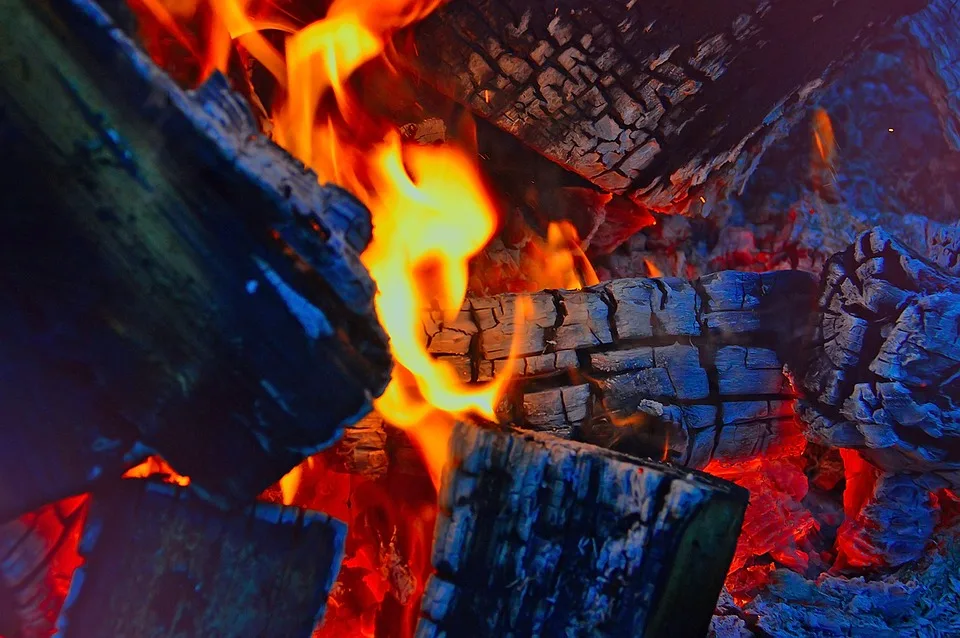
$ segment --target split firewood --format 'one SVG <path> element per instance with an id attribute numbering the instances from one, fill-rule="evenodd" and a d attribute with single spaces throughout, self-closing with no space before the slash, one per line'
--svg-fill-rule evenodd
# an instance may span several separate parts
<path id="1" fill-rule="evenodd" d="M 197 636 L 310 636 L 321 616 L 339 568 L 346 534 L 345 525 L 322 514 L 260 502 L 245 511 L 222 512 L 174 485 L 127 479 L 101 489 L 93 495 L 80 544 L 84 565 L 75 573 L 68 599 L 58 621 L 59 636 L 167 636 L 181 638 Z"/>
<path id="2" fill-rule="evenodd" d="M 372 235 L 369 214 L 352 196 L 334 186 L 320 186 L 315 175 L 260 135 L 248 108 L 219 75 L 194 92 L 185 92 L 155 66 L 91 0 L 42 1 L 0 0 L 0 130 L 5 168 L 0 173 L 0 301 L 0 395 L 6 425 L 0 459 L 0 521 L 85 489 L 98 477 L 112 477 L 150 453 L 159 453 L 180 473 L 192 477 L 191 489 L 221 505 L 247 503 L 306 456 L 335 442 L 344 424 L 363 417 L 389 378 L 390 358 L 385 335 L 376 320 L 372 301 L 374 285 L 358 257 Z"/>
<path id="3" fill-rule="evenodd" d="M 698 473 L 625 456 L 597 447 L 530 432 L 496 431 L 461 423 L 455 428 L 439 497 L 440 509 L 432 557 L 435 574 L 430 578 L 423 599 L 417 637 L 485 635 L 695 636 L 705 634 L 734 551 L 748 492 L 729 483 Z"/>
<path id="4" fill-rule="evenodd" d="M 837 2 L 830 0 L 775 2 L 760 0 L 736 4 L 708 3 L 677 8 L 673 3 L 582 1 L 560 3 L 535 0 L 453 0 L 418 25 L 418 70 L 440 89 L 558 163 L 563 164 L 607 191 L 628 194 L 652 209 L 707 213 L 727 189 L 743 184 L 764 149 L 785 133 L 823 81 L 824 73 L 867 45 L 873 35 L 897 18 L 924 5 L 916 0 L 875 3 Z"/>

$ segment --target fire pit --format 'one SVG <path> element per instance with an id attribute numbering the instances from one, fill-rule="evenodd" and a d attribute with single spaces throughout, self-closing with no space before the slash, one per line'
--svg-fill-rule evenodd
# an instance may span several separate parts
<path id="1" fill-rule="evenodd" d="M 853 197 L 841 164 L 854 119 L 833 120 L 826 86 L 877 38 L 911 60 L 943 145 L 918 180 L 948 173 L 956 142 L 955 7 L 936 2 L 742 2 L 736 6 L 477 0 L 308 3 L 300 0 L 0 0 L 0 134 L 7 164 L 0 180 L 3 223 L 0 391 L 8 417 L 0 461 L 0 636 L 647 636 L 950 633 L 960 621 L 931 602 L 950 598 L 939 577 L 956 566 L 958 337 L 960 235 L 939 212 L 920 233 L 869 227 L 869 218 L 837 231 Z M 808 141 L 800 206 L 765 219 L 744 189 L 760 165 L 764 189 L 798 137 Z"/>

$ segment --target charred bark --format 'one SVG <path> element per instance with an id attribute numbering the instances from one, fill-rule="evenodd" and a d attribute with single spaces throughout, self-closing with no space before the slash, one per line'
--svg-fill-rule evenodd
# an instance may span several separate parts
<path id="1" fill-rule="evenodd" d="M 374 286 L 358 258 L 372 232 L 368 212 L 345 191 L 317 184 L 316 176 L 259 134 L 249 110 L 218 75 L 194 93 L 181 91 L 90 0 L 0 0 L 0 134 L 4 164 L 0 176 L 0 361 L 0 395 L 6 425 L 0 459 L 0 521 L 85 488 L 99 476 L 119 476 L 121 470 L 152 451 L 163 455 L 179 473 L 192 477 L 191 488 L 222 505 L 247 503 L 309 454 L 336 441 L 343 425 L 364 415 L 389 378 L 390 356 L 371 303 Z"/>
<path id="2" fill-rule="evenodd" d="M 933 473 L 955 487 L 960 485 L 960 457 L 956 452 L 957 431 L 960 427 L 960 300 L 960 280 L 915 254 L 879 229 L 861 234 L 853 246 L 831 259 L 824 270 L 819 319 L 809 357 L 799 366 L 804 396 L 801 412 L 811 434 L 832 446 L 858 448 L 867 459 L 888 472 Z"/>
<path id="3" fill-rule="evenodd" d="M 749 175 L 761 152 L 787 129 L 829 69 L 865 46 L 871 35 L 896 18 L 923 7 L 917 0 L 899 0 L 892 3 L 747 1 L 727 4 L 554 1 L 454 0 L 417 27 L 419 70 L 442 90 L 556 162 L 563 164 L 607 191 L 626 194 L 654 209 L 706 213 L 727 188 L 738 185 Z"/>
<path id="4" fill-rule="evenodd" d="M 802 437 L 794 415 L 795 394 L 783 370 L 783 363 L 807 332 L 814 308 L 815 286 L 813 277 L 801 272 L 787 271 L 762 274 L 726 272 L 706 276 L 692 282 L 676 279 L 618 279 L 581 291 L 547 291 L 530 296 L 534 315 L 517 322 L 517 295 L 469 299 L 455 322 L 445 324 L 434 314 L 424 318 L 431 353 L 454 366 L 465 380 L 481 382 L 504 370 L 515 326 L 523 325 L 517 383 L 501 408 L 502 419 L 526 428 L 577 438 L 637 455 L 666 459 L 700 469 L 713 459 L 733 460 L 796 445 Z"/>
<path id="5" fill-rule="evenodd" d="M 595 447 L 534 433 L 492 431 L 458 423 L 451 442 L 451 458 L 444 473 L 432 560 L 436 572 L 427 584 L 417 636 L 423 637 L 445 635 L 573 635 L 614 636 L 703 635 L 706 631 L 735 546 L 747 498 L 747 491 L 706 475 L 634 459 Z"/>
<path id="6" fill-rule="evenodd" d="M 85 563 L 74 576 L 68 600 L 58 620 L 59 636 L 103 636 L 310 636 L 323 611 L 340 566 L 346 534 L 345 525 L 322 514 L 262 503 L 250 507 L 247 511 L 222 512 L 171 485 L 128 479 L 94 493 L 79 548 Z"/>
<path id="7" fill-rule="evenodd" d="M 914 66 L 939 114 L 945 138 L 954 151 L 960 151 L 960 6 L 952 0 L 932 0 L 929 4 L 906 22 L 906 30 L 918 46 L 919 54 Z"/>

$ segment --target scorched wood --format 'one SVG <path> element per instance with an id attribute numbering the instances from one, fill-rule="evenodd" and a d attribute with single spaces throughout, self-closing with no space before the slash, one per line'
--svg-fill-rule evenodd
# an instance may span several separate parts
<path id="1" fill-rule="evenodd" d="M 416 28 L 419 70 L 442 90 L 556 162 L 563 164 L 607 191 L 623 193 L 652 208 L 706 213 L 728 187 L 742 183 L 767 145 L 783 134 L 808 97 L 821 85 L 825 71 L 865 45 L 871 35 L 896 18 L 924 6 L 919 0 L 884 2 L 817 0 L 710 2 L 615 2 L 608 0 L 452 0 Z"/>
<path id="2" fill-rule="evenodd" d="M 320 187 L 315 176 L 260 134 L 246 105 L 217 75 L 195 92 L 183 92 L 90 0 L 0 0 L 0 143 L 3 149 L 0 201 L 0 402 L 4 407 L 4 439 L 0 451 L 0 521 L 79 490 L 100 476 L 118 476 L 124 467 L 154 450 L 192 480 L 191 488 L 220 504 L 246 503 L 309 454 L 337 440 L 343 425 L 364 415 L 389 378 L 390 355 L 372 306 L 374 285 L 358 259 L 372 232 L 368 213 L 352 196 L 333 186 Z"/>
<path id="3" fill-rule="evenodd" d="M 432 561 L 435 571 L 425 591 L 417 637 L 448 636 L 693 636 L 705 634 L 733 553 L 747 499 L 746 490 L 702 474 L 619 455 L 614 452 L 537 433 L 487 430 L 460 422 L 455 429 L 441 487 Z"/>
<path id="4" fill-rule="evenodd" d="M 171 485 L 128 479 L 94 493 L 79 548 L 85 564 L 75 573 L 68 598 L 57 623 L 62 638 L 122 636 L 182 638 L 205 636 L 265 637 L 307 637 L 321 618 L 342 559 L 347 527 L 320 513 L 262 503 L 243 511 L 223 512 Z"/>
<path id="5" fill-rule="evenodd" d="M 860 235 L 851 247 L 830 259 L 824 268 L 819 314 L 811 348 L 795 363 L 804 394 L 800 410 L 810 436 L 831 446 L 858 449 L 866 459 L 890 474 L 879 482 L 868 510 L 870 520 L 883 523 L 876 544 L 876 553 L 897 564 L 917 558 L 931 531 L 931 501 L 921 496 L 940 486 L 960 487 L 960 457 L 957 446 L 960 416 L 960 279 L 945 269 L 917 255 L 878 228 Z M 956 271 L 956 244 L 943 234 L 931 254 Z M 908 544 L 894 538 L 903 528 L 912 528 L 915 540 Z M 909 477 L 923 489 L 898 487 Z M 913 526 L 903 521 L 913 516 Z"/>
<path id="6" fill-rule="evenodd" d="M 744 458 L 797 444 L 801 439 L 793 408 L 795 393 L 782 369 L 787 356 L 806 335 L 815 307 L 815 279 L 807 273 L 788 271 L 761 274 L 730 272 L 710 274 L 692 282 L 678 279 L 620 279 L 579 291 L 545 291 L 530 296 L 534 316 L 524 319 L 517 383 L 501 407 L 502 420 L 516 422 L 520 427 L 539 430 L 700 468 L 711 460 Z M 430 352 L 460 370 L 463 379 L 481 383 L 505 368 L 516 324 L 517 295 L 468 299 L 456 320 L 446 324 L 433 312 L 423 317 Z"/>

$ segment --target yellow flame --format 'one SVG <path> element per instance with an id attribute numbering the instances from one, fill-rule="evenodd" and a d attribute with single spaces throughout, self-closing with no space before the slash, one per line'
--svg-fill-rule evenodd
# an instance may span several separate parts
<path id="1" fill-rule="evenodd" d="M 374 227 L 373 240 L 361 258 L 378 286 L 375 302 L 379 319 L 389 335 L 396 365 L 394 377 L 375 407 L 389 423 L 407 429 L 423 448 L 435 482 L 446 455 L 446 441 L 455 418 L 472 415 L 495 420 L 497 403 L 512 374 L 521 327 L 515 327 L 513 348 L 505 370 L 487 385 L 466 385 L 451 366 L 432 357 L 426 348 L 422 316 L 426 309 L 439 306 L 450 320 L 459 312 L 467 293 L 468 262 L 487 245 L 496 228 L 497 214 L 476 167 L 476 159 L 454 145 L 424 147 L 402 142 L 395 126 L 382 138 L 368 127 L 347 82 L 364 64 L 384 55 L 393 32 L 427 16 L 442 0 L 334 0 L 324 19 L 297 27 L 281 16 L 251 15 L 252 0 L 192 0 L 207 3 L 216 19 L 213 37 L 240 39 L 245 49 L 278 79 L 281 91 L 273 115 L 275 140 L 317 172 L 322 181 L 333 181 L 353 191 L 370 209 Z M 548 278 L 556 287 L 575 288 L 597 281 L 571 224 L 551 225 L 544 251 Z M 205 67 L 225 70 L 228 48 L 211 40 Z M 264 28 L 287 33 L 284 57 L 260 34 Z M 280 481 L 285 501 L 292 499 L 303 473 L 295 470 Z M 520 321 L 529 311 L 529 303 L 520 299 L 516 314 Z M 582 277 L 576 275 L 576 260 L 586 263 Z M 168 5 L 162 19 L 172 20 Z M 162 5 L 175 0 L 147 0 Z"/>

